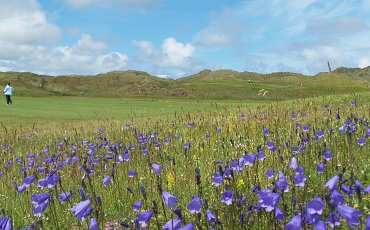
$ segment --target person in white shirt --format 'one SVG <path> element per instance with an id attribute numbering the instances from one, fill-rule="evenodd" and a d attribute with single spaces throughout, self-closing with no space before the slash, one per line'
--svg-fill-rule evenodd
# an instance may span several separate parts
<path id="1" fill-rule="evenodd" d="M 8 83 L 4 89 L 3 91 L 6 97 L 6 101 L 7 105 L 12 104 L 11 96 L 12 96 L 14 90 L 10 83 Z"/>

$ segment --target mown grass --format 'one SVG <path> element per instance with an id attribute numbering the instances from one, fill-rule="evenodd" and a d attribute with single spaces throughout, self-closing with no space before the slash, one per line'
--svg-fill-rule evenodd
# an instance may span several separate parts
<path id="1" fill-rule="evenodd" d="M 120 117 L 122 111 L 115 111 L 116 105 L 126 106 L 120 99 L 110 101 L 105 99 L 91 99 L 79 98 L 77 103 L 71 103 L 71 98 L 54 98 L 37 101 L 31 97 L 27 104 L 48 105 L 55 109 L 60 108 L 71 110 L 36 114 L 31 105 L 22 116 L 46 118 L 46 122 L 63 121 L 67 126 L 56 129 L 32 129 L 25 132 L 19 130 L 15 133 L 1 132 L 2 154 L 1 169 L 4 173 L 0 178 L 0 202 L 4 209 L 3 215 L 11 216 L 14 226 L 20 228 L 41 220 L 45 229 L 87 228 L 91 217 L 97 218 L 101 228 L 110 225 L 120 228 L 119 223 L 125 221 L 134 229 L 137 212 L 132 210 L 131 205 L 137 201 L 143 200 L 141 211 L 155 210 L 148 229 L 159 229 L 169 220 L 178 216 L 163 201 L 161 192 L 166 190 L 180 199 L 176 207 L 182 209 L 182 223 L 192 223 L 199 229 L 214 227 L 218 229 L 282 229 L 298 213 L 304 216 L 303 207 L 315 197 L 321 197 L 325 203 L 325 209 L 320 218 L 326 221 L 332 207 L 327 197 L 331 192 L 323 185 L 337 173 L 350 180 L 344 184 L 353 188 L 357 178 L 366 188 L 370 182 L 369 158 L 370 142 L 366 134 L 369 123 L 370 93 L 346 95 L 299 99 L 251 106 L 247 103 L 191 102 L 183 104 L 178 101 L 151 103 L 154 101 L 130 101 L 136 105 L 148 106 L 140 118 L 131 113 L 128 117 Z M 281 195 L 278 204 L 287 217 L 282 221 L 275 221 L 274 214 L 261 208 L 255 190 L 257 185 L 262 189 L 268 188 Z M 345 196 L 346 204 L 356 208 L 362 212 L 360 230 L 365 226 L 365 218 L 369 215 L 369 196 L 363 192 L 347 196 L 338 185 L 338 190 Z M 69 209 L 83 200 L 77 189 L 85 189 L 87 199 L 91 199 L 93 211 L 84 222 L 77 220 Z M 32 215 L 31 195 L 40 193 L 54 194 L 46 210 L 39 218 Z M 244 171 L 238 172 L 232 168 L 231 163 L 239 161 L 244 155 L 257 154 L 259 149 L 266 153 L 266 160 L 256 160 L 252 166 L 242 165 Z M 296 185 L 293 179 L 297 171 L 289 167 L 293 155 L 297 158 L 298 165 L 304 167 L 306 182 L 303 187 Z M 36 183 L 53 170 L 62 178 L 55 187 L 40 189 Z M 17 193 L 14 187 L 13 180 L 19 185 L 26 175 L 34 175 L 38 178 L 23 193 Z M 275 187 L 278 170 L 284 174 L 291 190 L 285 194 Z M 202 208 L 200 214 L 191 214 L 187 207 L 193 195 L 202 198 Z M 221 201 L 221 194 L 227 190 L 232 190 L 235 199 L 229 206 Z M 347 119 L 355 129 L 355 133 L 340 133 L 339 129 Z M 65 191 L 72 191 L 72 197 L 64 204 L 59 203 L 58 194 Z M 68 125 L 72 112 L 80 109 L 82 119 Z M 224 176 L 221 186 L 214 186 L 212 178 L 217 171 Z M 205 211 L 210 210 L 223 224 L 207 221 Z M 299 154 L 292 154 L 292 147 L 303 143 L 303 138 L 309 139 Z M 158 112 L 157 104 L 178 106 L 179 112 L 171 108 Z M 14 116 L 22 114 L 16 99 L 13 107 L 3 109 L 14 109 Z M 151 167 L 152 163 L 162 165 L 163 171 L 157 175 Z M 275 170 L 275 178 L 268 180 L 264 173 L 271 168 Z M 317 165 L 321 162 L 325 164 L 325 173 L 317 174 Z M 270 151 L 266 145 L 267 141 L 274 141 L 276 151 Z M 333 153 L 332 160 L 324 160 L 323 155 L 327 150 Z M 112 177 L 110 185 L 103 186 L 102 180 L 108 175 Z M 357 144 L 360 137 L 367 137 L 367 145 L 361 146 Z M 98 113 L 81 113 L 89 107 L 97 108 Z M 128 177 L 128 170 L 137 170 L 137 176 L 133 178 Z M 77 163 L 65 163 L 73 156 L 77 157 Z M 200 176 L 199 184 L 194 170 L 199 168 Z M 325 132 L 323 137 L 316 137 L 319 129 Z M 309 125 L 309 132 L 302 131 L 303 125 Z M 267 128 L 272 132 L 264 136 L 263 128 Z M 140 185 L 146 190 L 146 196 L 141 192 Z M 44 174 L 39 169 L 43 165 L 46 169 Z M 341 229 L 347 226 L 342 218 Z M 351 99 L 356 99 L 356 105 L 351 105 Z M 233 175 L 227 176 L 226 171 L 233 171 Z M 126 108 L 132 108 L 133 104 L 128 104 Z M 37 158 L 30 158 L 30 154 L 34 154 Z M 340 114 L 340 119 L 336 119 L 336 114 Z M 23 166 L 26 173 L 20 171 Z M 102 116 L 95 120 L 97 114 Z M 90 152 L 92 144 L 95 148 Z"/>

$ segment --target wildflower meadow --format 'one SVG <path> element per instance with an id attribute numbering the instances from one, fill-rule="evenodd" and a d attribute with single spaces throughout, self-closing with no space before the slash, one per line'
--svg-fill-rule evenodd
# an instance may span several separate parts
<path id="1" fill-rule="evenodd" d="M 370 229 L 370 145 L 369 94 L 361 94 L 305 99 L 229 109 L 225 106 L 217 111 L 201 111 L 194 113 L 177 113 L 159 117 L 134 118 L 118 121 L 100 120 L 88 125 L 60 130 L 30 131 L 4 131 L 1 136 L 0 179 L 0 229 L 211 229 Z"/>

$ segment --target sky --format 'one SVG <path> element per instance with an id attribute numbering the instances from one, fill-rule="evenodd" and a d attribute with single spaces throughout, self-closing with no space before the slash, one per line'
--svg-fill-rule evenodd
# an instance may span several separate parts
<path id="1" fill-rule="evenodd" d="M 288 71 L 310 75 L 328 71 L 327 60 L 331 63 L 333 69 L 340 67 L 365 67 L 370 65 L 370 0 L 0 0 L 0 71 L 23 71 L 55 76 L 75 74 L 82 75 L 92 75 L 113 71 L 136 70 L 145 71 L 154 76 L 178 78 L 194 74 L 204 69 L 228 69 L 261 73 L 282 72 Z"/>

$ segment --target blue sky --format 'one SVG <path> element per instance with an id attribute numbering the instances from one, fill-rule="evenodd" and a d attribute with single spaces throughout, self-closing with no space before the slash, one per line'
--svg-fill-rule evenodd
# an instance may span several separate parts
<path id="1" fill-rule="evenodd" d="M 370 65 L 370 1 L 366 0 L 229 0 L 38 0 L 0 0 L 0 71 L 27 71 L 41 74 L 56 75 L 75 74 L 88 75 L 118 70 L 140 70 L 156 76 L 177 78 L 190 75 L 205 69 L 229 69 L 262 73 L 289 71 L 312 75 L 327 70 L 328 59 L 334 68 L 342 66 L 351 67 L 365 67 Z"/>

